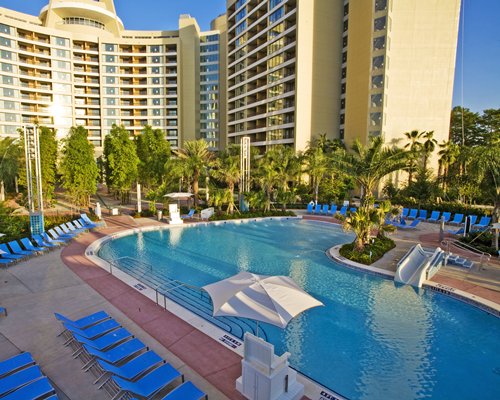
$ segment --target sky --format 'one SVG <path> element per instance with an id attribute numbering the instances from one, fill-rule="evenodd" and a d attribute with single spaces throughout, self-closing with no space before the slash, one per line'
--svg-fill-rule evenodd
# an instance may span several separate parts
<path id="1" fill-rule="evenodd" d="M 463 105 L 478 113 L 489 108 L 500 108 L 500 0 L 462 0 L 462 13 L 465 9 L 465 19 L 460 18 L 461 23 L 457 51 L 453 105 Z M 212 19 L 225 12 L 226 0 L 114 0 L 117 13 L 124 23 L 126 29 L 137 30 L 176 30 L 178 25 L 178 18 L 180 14 L 189 14 L 196 18 L 202 30 L 208 30 Z M 41 8 L 47 4 L 49 0 L 0 0 L 0 6 L 37 16 Z M 463 72 L 463 102 L 462 99 L 462 70 Z M 462 56 L 462 36 L 463 38 L 463 59 Z"/>

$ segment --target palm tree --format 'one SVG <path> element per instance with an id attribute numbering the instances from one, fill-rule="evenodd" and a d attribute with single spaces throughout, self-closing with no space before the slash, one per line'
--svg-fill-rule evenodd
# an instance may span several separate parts
<path id="1" fill-rule="evenodd" d="M 17 138 L 5 138 L 0 141 L 0 153 L 2 156 L 0 159 L 0 201 L 5 200 L 5 183 L 10 184 L 14 183 L 18 174 L 18 163 L 20 148 Z"/>
<path id="2" fill-rule="evenodd" d="M 214 163 L 211 173 L 215 178 L 225 183 L 228 187 L 229 195 L 227 195 L 228 203 L 228 207 L 227 211 L 229 214 L 233 214 L 235 208 L 234 197 L 234 190 L 240 179 L 241 173 L 239 162 L 239 156 L 231 154 L 228 150 L 227 152 L 222 152 Z"/>
<path id="3" fill-rule="evenodd" d="M 183 161 L 183 168 L 187 176 L 190 178 L 193 190 L 194 198 L 194 205 L 198 206 L 199 178 L 202 170 L 209 165 L 213 159 L 213 154 L 209 151 L 207 142 L 202 139 L 194 141 L 186 141 L 183 148 L 178 149 L 173 152 Z"/>
<path id="4" fill-rule="evenodd" d="M 356 236 L 354 243 L 356 251 L 362 252 L 366 244 L 369 244 L 372 226 L 377 223 L 376 209 L 360 208 L 354 213 L 349 213 L 345 218 L 343 224 L 343 229 L 346 231 L 353 231 Z"/>
<path id="5" fill-rule="evenodd" d="M 416 168 L 416 163 L 422 149 L 422 143 L 418 141 L 422 137 L 423 133 L 416 130 L 412 130 L 414 131 L 404 133 L 405 137 L 410 141 L 403 147 L 409 151 L 408 184 L 409 186 L 413 180 L 413 174 Z"/>
<path id="6" fill-rule="evenodd" d="M 363 146 L 359 140 L 355 140 L 351 148 L 352 152 L 343 151 L 331 159 L 332 163 L 349 176 L 351 176 L 361 189 L 362 193 L 361 204 L 362 207 L 368 207 L 372 204 L 373 193 L 382 178 L 395 171 L 407 169 L 409 152 L 398 148 L 389 148 L 384 146 L 384 138 L 380 137 L 371 137 L 369 146 Z"/>
<path id="7" fill-rule="evenodd" d="M 438 163 L 439 167 L 438 172 L 438 178 L 439 180 L 441 177 L 443 190 L 446 190 L 446 184 L 448 177 L 449 167 L 456 162 L 459 155 L 460 149 L 458 145 L 450 141 L 442 141 L 444 142 L 438 145 L 440 149 L 438 153 L 439 157 L 440 157 Z"/>
<path id="8" fill-rule="evenodd" d="M 309 174 L 311 186 L 313 187 L 316 204 L 318 201 L 319 186 L 323 177 L 325 176 L 329 169 L 328 162 L 328 157 L 324 153 L 322 147 L 318 146 L 319 147 L 310 147 L 306 152 L 304 161 L 306 165 L 305 172 Z"/>
<path id="9" fill-rule="evenodd" d="M 427 131 L 422 133 L 422 136 L 425 140 L 422 146 L 423 154 L 423 169 L 427 171 L 427 167 L 428 159 L 435 149 L 437 144 L 437 140 L 433 138 L 434 131 Z"/>

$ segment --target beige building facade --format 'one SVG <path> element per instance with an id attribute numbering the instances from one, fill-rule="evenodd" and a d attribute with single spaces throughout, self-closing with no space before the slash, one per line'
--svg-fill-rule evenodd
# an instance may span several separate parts
<path id="1" fill-rule="evenodd" d="M 204 76 L 200 63 L 200 49 L 207 34 L 201 32 L 195 20 L 187 15 L 180 15 L 178 31 L 127 31 L 116 12 L 112 0 L 80 0 L 76 1 L 50 0 L 37 17 L 0 8 L 0 72 L 1 76 L 0 107 L 0 137 L 17 135 L 16 129 L 23 125 L 36 123 L 57 129 L 58 138 L 63 138 L 72 126 L 83 126 L 89 130 L 89 140 L 95 145 L 97 154 L 101 151 L 105 135 L 109 133 L 113 124 L 125 126 L 132 136 L 140 134 L 145 125 L 163 130 L 173 147 L 181 146 L 183 141 L 202 138 L 200 103 L 200 80 Z M 219 120 L 216 128 L 209 133 L 210 143 L 215 150 L 219 145 Z M 211 54 L 218 72 L 221 58 L 218 47 Z M 219 104 L 218 100 L 212 105 L 219 119 Z M 214 29 L 209 35 L 218 38 L 221 32 Z"/>

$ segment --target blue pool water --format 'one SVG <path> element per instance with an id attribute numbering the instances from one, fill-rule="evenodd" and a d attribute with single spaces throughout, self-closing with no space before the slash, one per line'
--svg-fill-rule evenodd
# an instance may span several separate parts
<path id="1" fill-rule="evenodd" d="M 291 352 L 291 364 L 305 375 L 351 399 L 500 399 L 500 319 L 451 298 L 426 290 L 419 294 L 409 287 L 396 288 L 392 281 L 348 269 L 329 260 L 324 251 L 334 245 L 352 240 L 352 236 L 336 226 L 296 220 L 267 221 L 192 227 L 142 233 L 125 237 L 106 243 L 99 252 L 99 256 L 108 260 L 129 256 L 151 266 L 151 275 L 173 278 L 199 287 L 226 278 L 244 270 L 267 275 L 288 275 L 309 293 L 326 305 L 309 310 L 293 320 L 285 331 L 265 324 L 267 339 L 275 345 L 277 353 Z"/>

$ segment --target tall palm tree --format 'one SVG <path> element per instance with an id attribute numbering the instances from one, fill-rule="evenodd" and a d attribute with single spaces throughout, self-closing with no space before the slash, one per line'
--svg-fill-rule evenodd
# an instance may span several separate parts
<path id="1" fill-rule="evenodd" d="M 434 151 L 436 147 L 437 143 L 437 140 L 433 138 L 434 132 L 435 131 L 427 131 L 422 133 L 422 138 L 426 140 L 422 143 L 423 159 L 423 167 L 424 171 L 427 170 L 427 166 L 428 160 L 430 156 Z"/>
<path id="2" fill-rule="evenodd" d="M 331 162 L 347 175 L 352 177 L 362 190 L 361 206 L 368 208 L 371 204 L 373 197 L 373 193 L 382 178 L 393 172 L 399 170 L 406 170 L 408 167 L 408 151 L 397 148 L 389 148 L 385 146 L 383 137 L 371 137 L 369 146 L 363 146 L 359 140 L 355 140 L 351 148 L 350 152 L 346 151 L 340 152 L 336 157 L 332 157 Z"/>
<path id="3" fill-rule="evenodd" d="M 422 149 L 422 143 L 419 141 L 424 133 L 417 130 L 411 130 L 413 131 L 404 133 L 405 137 L 410 141 L 403 147 L 409 151 L 409 156 L 408 179 L 408 186 L 412 183 L 413 179 L 413 175 L 416 169 L 416 165 Z"/>
<path id="4" fill-rule="evenodd" d="M 458 145 L 450 141 L 442 141 L 444 142 L 438 145 L 440 149 L 438 153 L 439 157 L 438 164 L 439 167 L 438 172 L 438 177 L 442 182 L 442 186 L 443 190 L 446 190 L 446 184 L 448 177 L 449 171 L 449 167 L 456 162 L 459 155 L 460 149 Z"/>
<path id="5" fill-rule="evenodd" d="M 237 185 L 241 176 L 240 163 L 239 157 L 227 151 L 228 152 L 222 152 L 214 163 L 211 173 L 215 178 L 223 182 L 227 185 L 229 194 L 227 195 L 228 203 L 228 207 L 227 211 L 229 214 L 233 214 L 235 208 L 234 197 L 235 186 Z"/>
<path id="6" fill-rule="evenodd" d="M 328 157 L 325 154 L 321 146 L 311 147 L 306 151 L 304 160 L 306 165 L 305 172 L 309 174 L 310 179 L 310 183 L 313 188 L 316 204 L 318 201 L 319 186 L 321 181 L 328 171 L 329 169 Z"/>
<path id="7" fill-rule="evenodd" d="M 214 157 L 213 154 L 209 151 L 207 142 L 202 139 L 194 141 L 186 141 L 183 147 L 174 151 L 178 158 L 183 161 L 183 168 L 186 174 L 190 178 L 193 190 L 195 207 L 198 205 L 199 180 L 201 172 L 205 167 L 209 166 Z"/>

